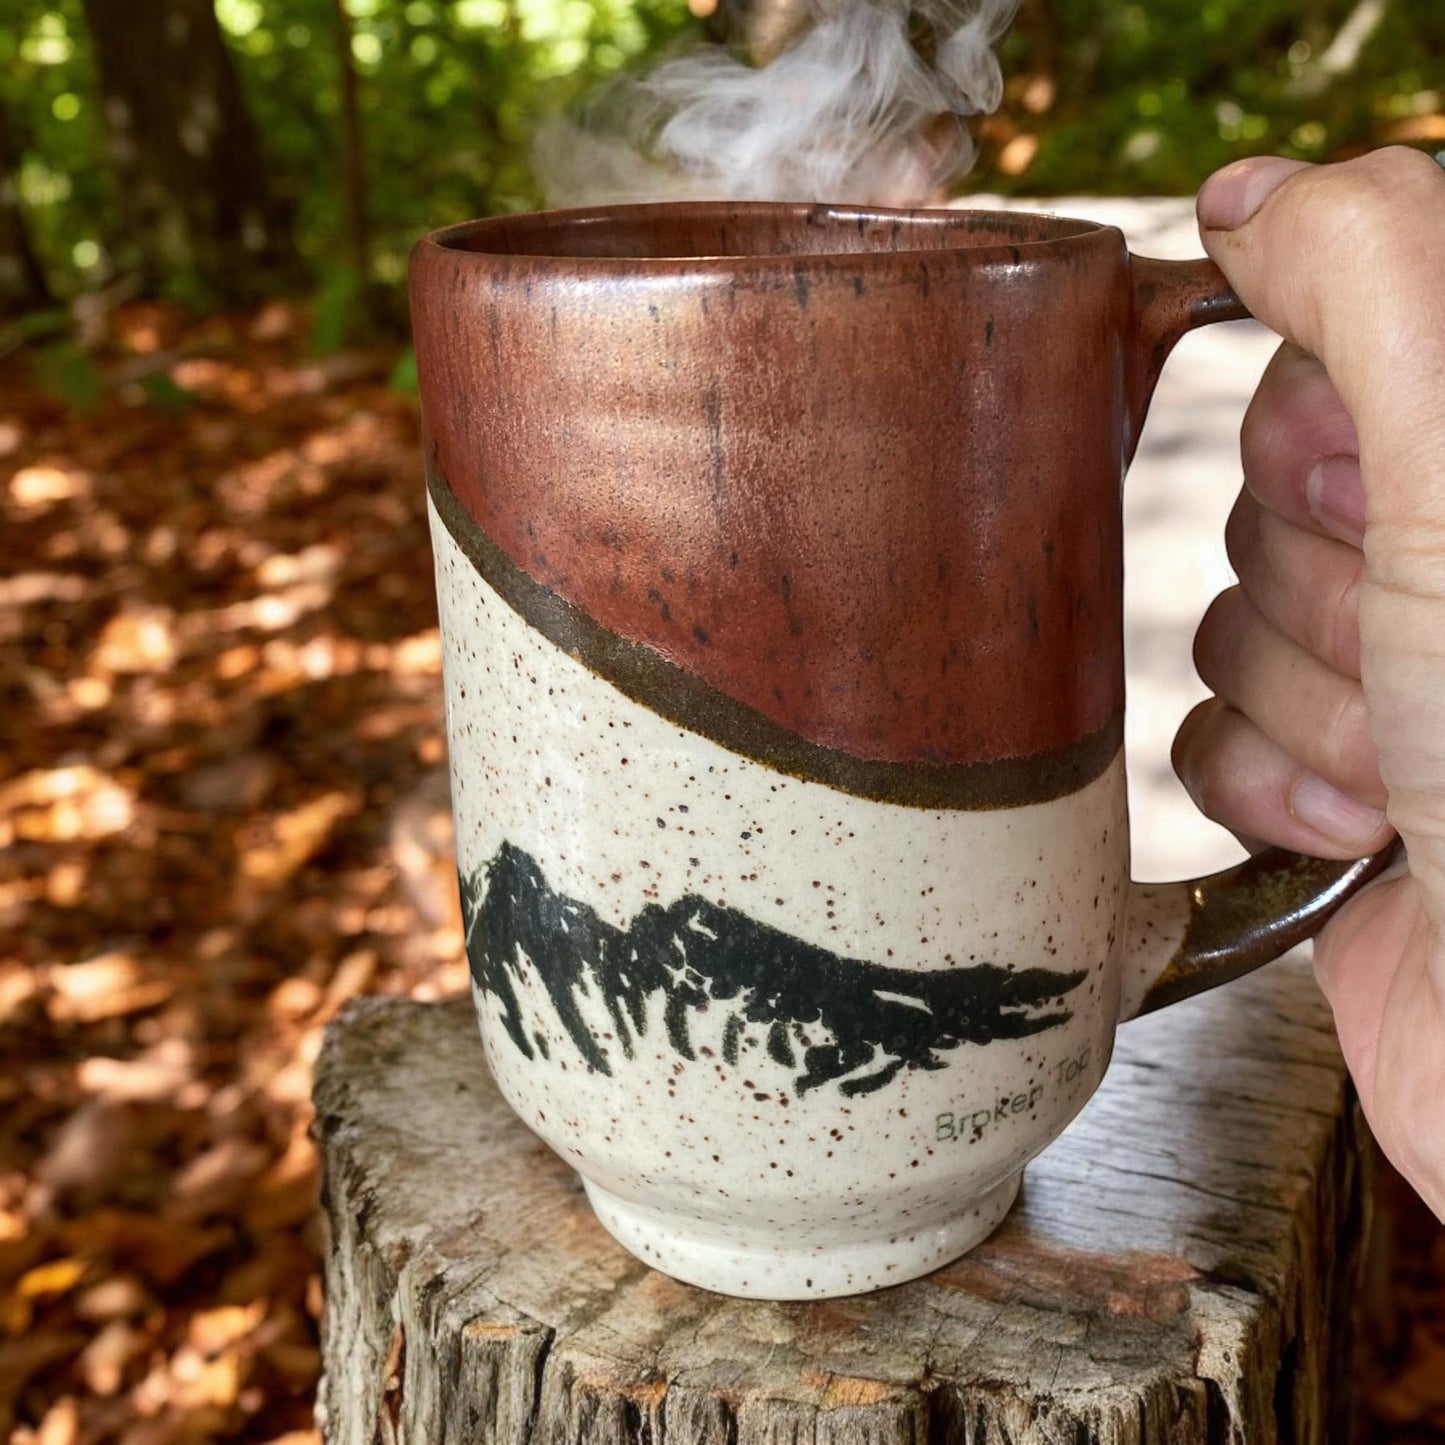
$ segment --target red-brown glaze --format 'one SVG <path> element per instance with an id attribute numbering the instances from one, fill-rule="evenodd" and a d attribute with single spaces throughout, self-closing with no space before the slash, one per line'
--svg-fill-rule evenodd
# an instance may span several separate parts
<path id="1" fill-rule="evenodd" d="M 503 218 L 428 237 L 414 252 L 411 297 L 430 461 L 485 532 L 523 568 L 608 629 L 648 646 L 805 739 L 867 759 L 960 763 L 1024 756 L 1071 744 L 1105 726 L 1123 707 L 1120 478 L 1142 386 L 1128 255 L 1118 232 L 1065 222 L 969 213 L 869 214 L 795 206 L 733 205 Z"/>

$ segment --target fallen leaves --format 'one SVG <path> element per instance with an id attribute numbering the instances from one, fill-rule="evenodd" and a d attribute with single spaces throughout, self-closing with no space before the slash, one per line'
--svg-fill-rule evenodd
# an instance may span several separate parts
<path id="1" fill-rule="evenodd" d="M 37 1376 L 56 1363 L 74 1358 L 85 1342 L 85 1335 L 73 1332 L 47 1331 L 0 1341 L 0 1431 L 10 1432 L 16 1420 L 15 1402 L 20 1401 L 26 1389 Z"/>
<path id="2" fill-rule="evenodd" d="M 32 770 L 0 790 L 0 848 L 18 841 L 46 842 L 93 841 L 124 831 L 135 818 L 135 798 L 131 789 L 112 776 L 90 765 L 76 764 L 70 766 Z"/>
<path id="3" fill-rule="evenodd" d="M 139 960 L 127 951 L 116 950 L 81 962 L 51 966 L 41 975 L 48 991 L 47 1012 L 55 1022 L 95 1023 L 147 1010 L 169 999 L 175 986 L 170 980 L 153 976 Z"/>
<path id="4" fill-rule="evenodd" d="M 22 512 L 43 511 L 57 503 L 72 501 L 88 496 L 90 492 L 90 478 L 86 472 L 49 465 L 34 465 L 16 470 L 11 477 L 9 492 L 14 506 Z"/>
<path id="5" fill-rule="evenodd" d="M 38 1299 L 67 1293 L 86 1271 L 86 1263 L 76 1259 L 59 1259 L 28 1270 L 17 1283 L 12 1298 L 13 1302 L 28 1306 Z M 28 1327 L 29 1318 L 28 1311 L 18 1324 L 8 1317 L 6 1322 L 10 1333 L 19 1333 Z"/>
<path id="6" fill-rule="evenodd" d="M 227 1214 L 249 1195 L 252 1186 L 269 1162 L 269 1150 L 261 1142 L 233 1136 L 224 1138 L 191 1160 L 174 1179 L 163 1207 L 170 1220 L 193 1222 Z"/>
<path id="7" fill-rule="evenodd" d="M 272 889 L 290 877 L 324 847 L 336 826 L 361 805 L 350 792 L 336 790 L 312 799 L 287 812 L 243 826 L 239 841 L 240 871 L 243 882 Z"/>
<path id="8" fill-rule="evenodd" d="M 175 614 L 168 608 L 144 605 L 123 607 L 103 626 L 91 659 L 91 671 L 114 675 L 167 672 L 175 662 L 178 648 L 175 632 Z"/>
<path id="9" fill-rule="evenodd" d="M 113 1319 L 104 1324 L 80 1353 L 76 1365 L 79 1376 L 93 1394 L 103 1397 L 115 1396 L 121 1390 L 128 1368 L 148 1350 L 149 1340 L 146 1332 L 121 1319 Z"/>
<path id="10" fill-rule="evenodd" d="M 322 1027 L 351 995 L 368 990 L 444 993 L 465 986 L 450 848 L 436 623 L 414 405 L 384 388 L 389 357 L 304 357 L 294 312 L 280 302 L 251 317 L 188 325 L 163 307 L 133 306 L 113 316 L 108 375 L 161 375 L 196 398 L 181 410 L 145 406 L 143 387 L 116 386 L 92 413 L 69 415 L 34 389 L 20 356 L 0 361 L 0 523 L 7 540 L 0 590 L 0 1050 L 0 1432 L 15 1445 L 312 1445 L 321 1292 L 308 1088 Z"/>
<path id="11" fill-rule="evenodd" d="M 79 1437 L 79 1408 L 74 1396 L 65 1396 L 49 1409 L 33 1437 L 35 1445 L 74 1445 Z"/>

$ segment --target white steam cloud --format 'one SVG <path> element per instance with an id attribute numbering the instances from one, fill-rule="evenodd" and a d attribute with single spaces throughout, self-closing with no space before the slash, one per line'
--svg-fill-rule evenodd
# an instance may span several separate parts
<path id="1" fill-rule="evenodd" d="M 538 133 L 535 166 L 550 205 L 580 205 L 683 198 L 828 201 L 892 205 L 920 204 L 973 164 L 974 145 L 962 117 L 995 110 L 1002 96 L 1002 79 L 993 47 L 1008 27 L 1020 0 L 808 0 L 802 23 L 766 64 L 751 63 L 723 45 L 705 46 L 665 60 L 647 75 L 611 84 L 593 97 L 580 122 L 556 121 Z"/>

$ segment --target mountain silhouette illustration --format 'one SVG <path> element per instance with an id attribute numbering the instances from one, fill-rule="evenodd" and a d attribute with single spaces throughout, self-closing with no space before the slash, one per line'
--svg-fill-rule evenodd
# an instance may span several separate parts
<path id="1" fill-rule="evenodd" d="M 1038 968 L 1013 971 L 988 963 L 923 973 L 846 958 L 696 895 L 686 895 L 665 907 L 649 903 L 625 930 L 611 925 L 587 905 L 554 892 L 533 857 L 507 842 L 461 886 L 469 965 L 476 984 L 495 999 L 511 1042 L 526 1058 L 548 1057 L 549 1045 L 540 1030 L 528 1036 L 517 990 L 544 988 L 557 1019 L 584 1060 L 601 1074 L 612 1074 L 612 1047 L 633 1058 L 636 1039 L 646 1033 L 653 996 L 662 1001 L 662 1019 L 670 1046 L 682 1059 L 696 1058 L 689 1022 L 718 1005 L 726 1009 L 721 1048 L 724 1062 L 734 1066 L 748 1040 L 760 1041 L 776 1064 L 795 1070 L 794 1087 L 799 1095 L 836 1080 L 845 1096 L 875 1092 L 906 1068 L 941 1069 L 944 1050 L 1030 1036 L 1061 1025 L 1072 1016 L 1062 1000 L 1086 978 L 1086 971 L 1061 972 Z M 599 1036 L 581 1015 L 579 998 L 601 998 L 612 1021 L 611 1039 Z"/>

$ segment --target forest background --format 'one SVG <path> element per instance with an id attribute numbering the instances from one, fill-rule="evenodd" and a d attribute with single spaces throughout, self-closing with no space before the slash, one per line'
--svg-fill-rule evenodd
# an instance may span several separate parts
<path id="1" fill-rule="evenodd" d="M 466 988 L 449 828 L 440 668 L 404 291 L 407 248 L 427 228 L 538 202 L 527 141 L 539 119 L 577 105 L 593 85 L 736 20 L 733 7 L 794 0 L 721 0 L 721 14 L 673 0 L 0 0 L 0 1058 L 0 1437 L 18 1445 L 312 1445 L 322 1295 L 309 1087 L 322 1030 L 349 998 L 368 992 L 435 998 Z M 1187 194 L 1217 165 L 1257 151 L 1333 160 L 1386 142 L 1445 148 L 1445 5 L 1438 0 L 1026 0 L 1003 46 L 1004 104 L 976 126 L 981 148 L 965 190 L 1033 194 Z M 1372 1441 L 1445 1441 L 1445 1235 L 1382 1169 L 1364 1402 Z"/>
<path id="2" fill-rule="evenodd" d="M 322 343 L 339 339 L 357 318 L 346 313 L 367 289 L 399 292 L 409 243 L 423 230 L 476 215 L 528 208 L 539 201 L 526 143 L 539 118 L 575 103 L 595 82 L 721 26 L 724 14 L 694 15 L 681 0 L 71 0 L 7 0 L 0 30 L 0 313 L 46 312 L 49 303 L 112 286 L 201 307 L 308 289 L 320 299 Z M 979 125 L 981 152 L 968 187 L 1033 194 L 1187 194 L 1216 166 L 1264 150 L 1324 161 L 1388 142 L 1445 145 L 1445 8 L 1431 0 L 1026 0 L 1001 52 L 1007 84 L 1002 110 Z"/>

